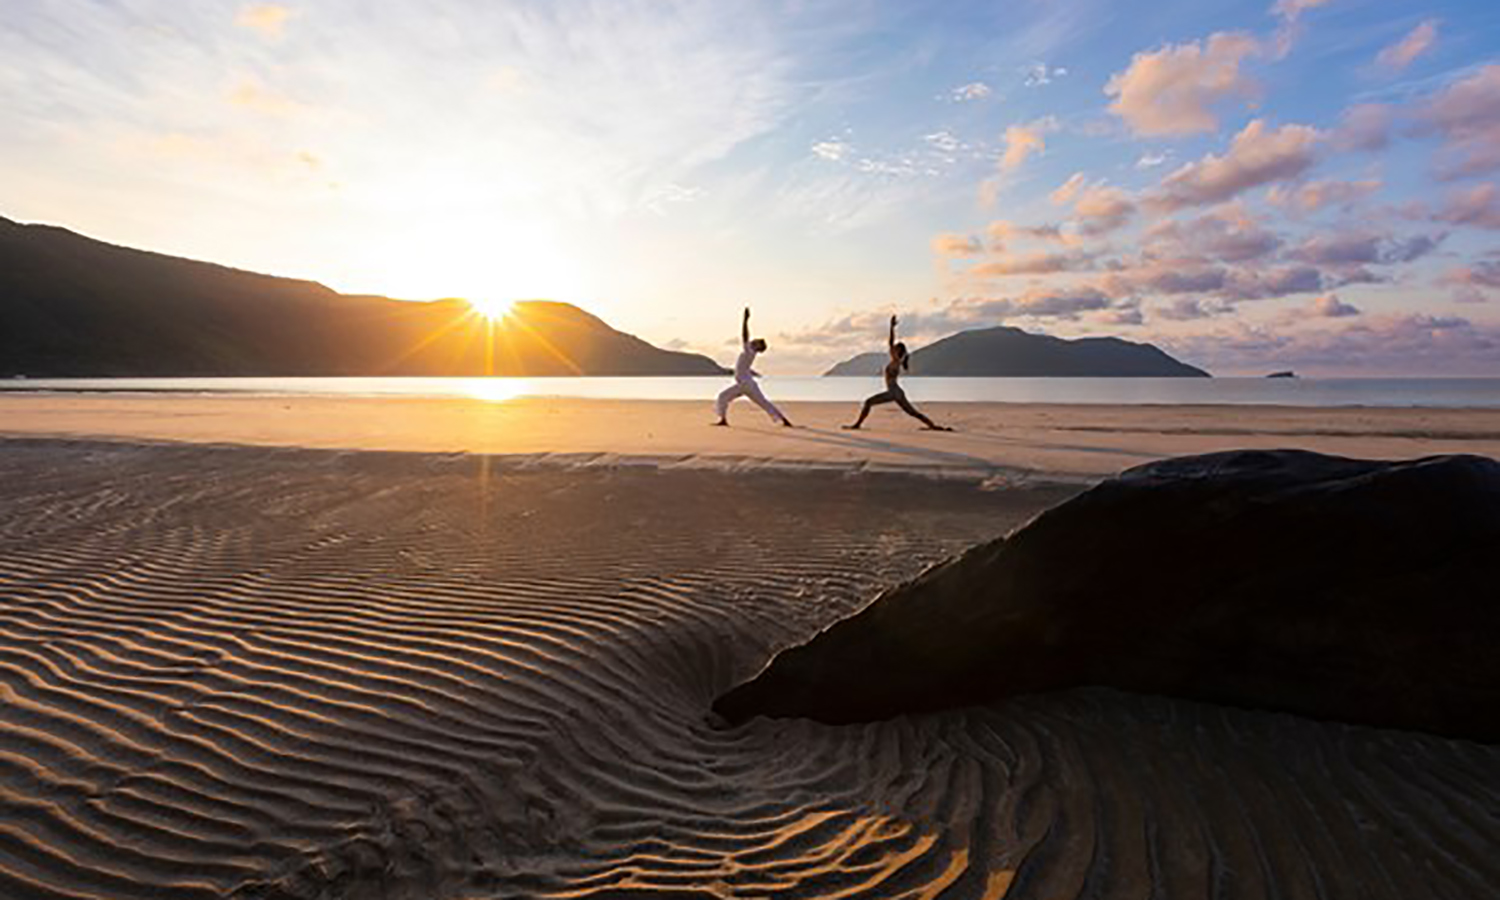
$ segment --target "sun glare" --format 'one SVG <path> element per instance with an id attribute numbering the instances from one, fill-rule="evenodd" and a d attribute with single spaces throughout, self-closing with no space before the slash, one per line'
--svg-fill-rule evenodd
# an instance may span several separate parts
<path id="1" fill-rule="evenodd" d="M 487 298 L 467 298 L 467 301 L 474 312 L 492 322 L 496 322 L 506 319 L 512 313 L 514 306 L 514 301 L 510 300 Z"/>

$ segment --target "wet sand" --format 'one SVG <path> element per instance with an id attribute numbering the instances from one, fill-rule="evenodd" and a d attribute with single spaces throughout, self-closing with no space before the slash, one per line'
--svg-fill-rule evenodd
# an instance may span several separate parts
<path id="1" fill-rule="evenodd" d="M 710 700 L 773 654 L 866 603 L 878 589 L 976 541 L 1007 531 L 1079 488 L 1033 479 L 1018 487 L 896 474 L 516 465 L 485 456 L 5 440 L 0 451 L 0 897 L 297 897 L 1485 897 L 1500 887 L 1500 748 L 1091 689 L 1029 698 L 1001 705 L 844 728 L 766 719 L 724 730 L 708 720 Z"/>

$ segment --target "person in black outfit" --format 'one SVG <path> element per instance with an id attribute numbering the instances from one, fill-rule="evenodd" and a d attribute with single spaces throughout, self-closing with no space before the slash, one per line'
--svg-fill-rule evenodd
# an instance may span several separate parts
<path id="1" fill-rule="evenodd" d="M 952 431 L 952 428 L 938 425 L 918 410 L 910 403 L 898 382 L 902 369 L 909 370 L 909 356 L 905 344 L 895 340 L 897 317 L 892 314 L 888 339 L 890 359 L 884 368 L 885 390 L 866 399 L 856 422 L 842 427 L 848 430 L 858 430 L 874 406 L 894 401 L 906 413 L 924 423 L 925 429 L 939 431 Z"/>

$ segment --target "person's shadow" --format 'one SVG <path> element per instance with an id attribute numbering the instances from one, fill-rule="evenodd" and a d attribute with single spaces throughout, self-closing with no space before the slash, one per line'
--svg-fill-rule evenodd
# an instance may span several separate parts
<path id="1" fill-rule="evenodd" d="M 1003 468 L 990 460 L 970 454 L 898 442 L 890 439 L 871 437 L 866 432 L 846 430 L 835 431 L 805 426 L 792 429 L 780 429 L 777 436 L 812 443 L 900 455 L 931 462 L 989 470 L 997 470 Z"/>

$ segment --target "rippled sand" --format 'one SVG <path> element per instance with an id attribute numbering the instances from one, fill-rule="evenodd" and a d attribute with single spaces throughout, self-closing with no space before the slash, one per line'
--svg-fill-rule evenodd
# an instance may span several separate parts
<path id="1" fill-rule="evenodd" d="M 766 719 L 725 731 L 707 721 L 709 701 L 776 651 L 865 603 L 877 589 L 971 543 L 1004 532 L 1076 488 L 1004 489 L 896 475 L 538 467 L 479 457 L 5 441 L 0 456 L 0 898 L 265 897 L 1489 897 L 1500 893 L 1500 748 L 1095 690 L 1035 697 L 1001 706 L 847 728 Z"/>

